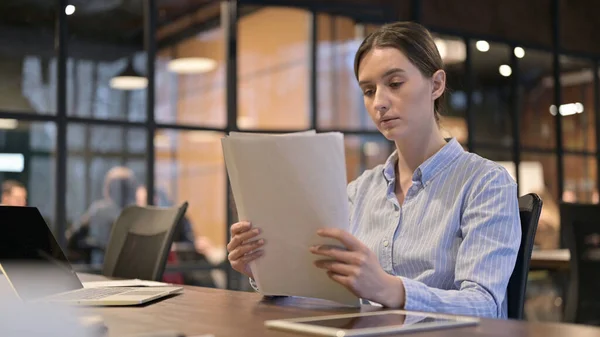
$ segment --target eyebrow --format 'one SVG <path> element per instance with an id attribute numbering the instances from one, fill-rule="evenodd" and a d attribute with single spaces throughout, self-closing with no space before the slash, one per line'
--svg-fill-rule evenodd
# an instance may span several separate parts
<path id="1" fill-rule="evenodd" d="M 382 77 L 386 77 L 397 73 L 403 73 L 407 72 L 403 69 L 401 68 L 394 68 L 390 69 L 385 72 Z M 359 81 L 358 85 L 363 85 L 368 83 L 371 81 L 365 80 L 361 81 Z"/>

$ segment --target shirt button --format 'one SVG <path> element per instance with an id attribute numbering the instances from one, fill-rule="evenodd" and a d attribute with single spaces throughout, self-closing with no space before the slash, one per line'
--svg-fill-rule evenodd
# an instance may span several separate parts
<path id="1" fill-rule="evenodd" d="M 389 241 L 388 240 L 384 240 L 383 243 L 384 246 L 387 247 L 389 246 Z"/>

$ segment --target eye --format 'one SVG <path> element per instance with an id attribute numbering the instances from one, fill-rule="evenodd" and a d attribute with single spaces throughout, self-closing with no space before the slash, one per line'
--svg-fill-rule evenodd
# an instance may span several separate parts
<path id="1" fill-rule="evenodd" d="M 370 89 L 367 89 L 363 91 L 363 95 L 367 97 L 371 97 L 374 93 L 374 90 Z"/>
<path id="2" fill-rule="evenodd" d="M 402 82 L 393 82 L 388 85 L 392 88 L 398 88 L 404 83 Z"/>

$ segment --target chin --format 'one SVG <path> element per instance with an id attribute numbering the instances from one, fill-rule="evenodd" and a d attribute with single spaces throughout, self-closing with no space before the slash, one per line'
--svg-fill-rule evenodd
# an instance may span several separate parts
<path id="1" fill-rule="evenodd" d="M 390 141 L 399 141 L 406 138 L 408 133 L 405 127 L 400 126 L 396 126 L 396 127 L 385 129 L 381 129 L 379 130 L 385 138 L 389 140 Z"/>

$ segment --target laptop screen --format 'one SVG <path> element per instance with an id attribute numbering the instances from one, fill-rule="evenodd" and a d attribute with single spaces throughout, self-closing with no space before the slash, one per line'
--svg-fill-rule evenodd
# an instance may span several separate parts
<path id="1" fill-rule="evenodd" d="M 0 206 L 0 266 L 11 285 L 20 297 L 25 300 L 35 299 L 62 292 L 82 288 L 82 285 L 41 214 L 36 207 L 22 207 Z"/>

